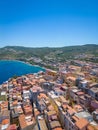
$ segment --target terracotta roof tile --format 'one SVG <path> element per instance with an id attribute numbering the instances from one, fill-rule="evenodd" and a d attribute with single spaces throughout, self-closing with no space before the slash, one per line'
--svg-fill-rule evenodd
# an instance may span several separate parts
<path id="1" fill-rule="evenodd" d="M 98 130 L 98 126 L 96 126 L 88 125 L 87 130 Z"/>
<path id="2" fill-rule="evenodd" d="M 69 114 L 71 115 L 75 113 L 76 112 L 73 108 L 69 108 L 68 111 Z"/>
<path id="3" fill-rule="evenodd" d="M 78 128 L 81 129 L 87 126 L 89 123 L 85 118 L 82 118 L 80 119 L 75 123 Z"/>
<path id="4" fill-rule="evenodd" d="M 35 112 L 34 110 L 35 117 L 39 115 L 40 113 L 37 109 Z"/>
<path id="5" fill-rule="evenodd" d="M 22 129 L 26 127 L 27 127 L 27 125 L 25 119 L 25 115 L 23 114 L 19 116 L 19 120 L 20 126 Z"/>
<path id="6" fill-rule="evenodd" d="M 49 98 L 45 95 L 47 94 L 42 93 L 41 92 L 39 96 L 38 94 L 38 97 L 39 99 L 44 98 Z"/>
<path id="7" fill-rule="evenodd" d="M 55 129 L 51 129 L 54 130 L 64 130 L 61 128 L 53 128 Z"/>
<path id="8" fill-rule="evenodd" d="M 5 119 L 2 121 L 2 125 L 10 124 L 9 123 L 9 119 Z"/>

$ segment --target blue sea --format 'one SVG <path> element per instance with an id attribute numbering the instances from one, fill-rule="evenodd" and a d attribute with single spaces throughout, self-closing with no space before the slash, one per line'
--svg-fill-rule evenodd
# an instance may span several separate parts
<path id="1" fill-rule="evenodd" d="M 30 73 L 36 73 L 40 71 L 44 71 L 46 70 L 40 67 L 30 65 L 23 62 L 17 61 L 3 60 L 1 60 L 0 63 L 0 84 L 1 84 L 6 81 L 10 78 L 14 76 L 15 75 L 19 76 L 24 75 Z"/>

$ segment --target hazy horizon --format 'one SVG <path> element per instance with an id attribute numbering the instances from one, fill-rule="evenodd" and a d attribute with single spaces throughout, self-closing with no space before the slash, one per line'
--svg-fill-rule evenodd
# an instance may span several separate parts
<path id="1" fill-rule="evenodd" d="M 41 47 L 43 46 L 39 47 L 41 46 L 37 47 L 29 46 L 23 46 L 19 45 L 21 46 L 17 45 L 19 46 L 15 45 L 8 45 L 0 47 L 0 48 L 9 47 L 20 47 L 33 48 L 59 48 L 68 47 L 75 46 L 79 46 L 92 45 L 98 45 L 98 44 L 82 44 L 80 45 L 74 45 L 62 46 L 58 47 L 60 46 L 55 46 L 57 47 L 53 46 L 51 47 L 47 46 Z"/>

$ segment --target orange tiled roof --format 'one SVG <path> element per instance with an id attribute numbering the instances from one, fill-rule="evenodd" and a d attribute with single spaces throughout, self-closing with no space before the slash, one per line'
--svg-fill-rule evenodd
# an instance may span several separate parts
<path id="1" fill-rule="evenodd" d="M 19 116 L 19 122 L 22 129 L 26 127 L 27 127 L 27 125 L 25 119 L 25 115 L 23 114 Z"/>
<path id="2" fill-rule="evenodd" d="M 5 119 L 2 121 L 2 125 L 10 124 L 9 123 L 9 119 Z"/>
<path id="3" fill-rule="evenodd" d="M 70 108 L 69 110 L 68 108 L 68 113 L 71 115 L 75 113 L 76 111 L 74 109 Z"/>
<path id="4" fill-rule="evenodd" d="M 18 103 L 18 101 L 17 100 L 13 102 L 13 105 L 17 105 Z"/>
<path id="5" fill-rule="evenodd" d="M 88 125 L 87 130 L 98 130 L 98 126 L 96 126 Z"/>
<path id="6" fill-rule="evenodd" d="M 77 79 L 74 77 L 70 76 L 66 78 L 69 80 L 75 81 Z"/>
<path id="7" fill-rule="evenodd" d="M 85 118 L 82 118 L 80 119 L 75 123 L 78 128 L 81 129 L 87 126 L 89 123 Z"/>
<path id="8" fill-rule="evenodd" d="M 35 117 L 39 115 L 40 113 L 38 110 L 36 111 L 34 111 Z"/>
<path id="9" fill-rule="evenodd" d="M 39 94 L 41 95 L 38 95 L 39 100 L 41 98 L 49 98 L 45 95 L 47 94 L 41 93 Z"/>
<path id="10" fill-rule="evenodd" d="M 52 130 L 64 130 L 61 128 L 55 128 Z"/>

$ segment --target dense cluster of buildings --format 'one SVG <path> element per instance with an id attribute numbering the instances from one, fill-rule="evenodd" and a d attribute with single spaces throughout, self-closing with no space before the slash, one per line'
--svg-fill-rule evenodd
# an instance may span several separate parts
<path id="1" fill-rule="evenodd" d="M 51 70 L 47 69 L 46 72 L 41 72 L 34 74 L 28 74 L 20 77 L 14 78 L 9 79 L 7 82 L 3 83 L 0 87 L 0 130 L 98 130 L 98 76 L 97 74 L 98 66 L 97 66 L 93 64 L 85 64 L 82 62 L 74 62 L 74 65 L 70 65 L 66 64 L 61 65 L 58 72 Z"/>

